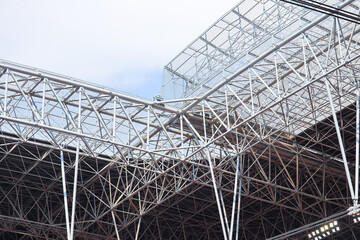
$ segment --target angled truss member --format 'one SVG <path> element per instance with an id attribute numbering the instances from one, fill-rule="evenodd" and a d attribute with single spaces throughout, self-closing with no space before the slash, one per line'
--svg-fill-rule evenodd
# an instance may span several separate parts
<path id="1" fill-rule="evenodd" d="M 152 101 L 64 76 L 0 59 L 0 186 L 1 196 L 0 229 L 4 238 L 89 239 L 272 239 L 294 236 L 307 237 L 308 231 L 336 218 L 343 229 L 335 233 L 347 238 L 356 234 L 360 227 L 347 221 L 347 208 L 358 205 L 359 125 L 359 98 L 358 81 L 360 54 L 360 29 L 357 24 L 279 1 L 243 0 L 222 17 L 164 67 L 163 89 L 165 101 Z M 359 3 L 351 0 L 340 2 L 330 0 L 325 3 L 352 14 L 358 11 Z"/>

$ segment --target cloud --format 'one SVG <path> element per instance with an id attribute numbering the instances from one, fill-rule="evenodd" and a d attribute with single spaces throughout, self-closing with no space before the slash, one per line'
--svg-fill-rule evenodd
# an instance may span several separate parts
<path id="1" fill-rule="evenodd" d="M 137 87 L 141 88 L 146 80 L 154 82 L 155 75 L 161 78 L 162 67 L 219 17 L 232 7 L 237 1 L 198 0 L 194 1 L 186 0 L 179 1 L 171 0 L 136 1 L 114 0 L 52 0 L 14 0 L 1 2 L 0 20 L 3 24 L 0 36 L 1 58 L 86 80 L 106 84 L 116 80 L 119 85 L 131 92 Z M 144 95 L 157 94 L 153 92 Z"/>

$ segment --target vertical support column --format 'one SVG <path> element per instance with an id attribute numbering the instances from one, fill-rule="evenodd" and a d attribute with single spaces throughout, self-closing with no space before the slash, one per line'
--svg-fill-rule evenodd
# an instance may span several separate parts
<path id="1" fill-rule="evenodd" d="M 117 238 L 117 240 L 120 240 L 120 238 L 117 226 L 116 219 L 114 212 L 114 198 L 113 200 L 111 185 L 112 185 L 111 180 L 111 172 L 109 169 L 108 175 L 109 189 L 110 203 L 111 209 L 111 213 L 113 221 L 115 231 Z M 115 106 L 114 104 L 114 108 L 115 110 Z M 114 103 L 116 102 L 115 100 Z"/>
<path id="2" fill-rule="evenodd" d="M 113 131 L 112 136 L 112 140 L 115 141 L 116 139 L 116 117 L 117 101 L 117 97 L 114 98 L 113 106 L 114 104 L 113 115 L 113 122 L 112 122 L 113 124 L 112 133 Z"/>
<path id="3" fill-rule="evenodd" d="M 80 138 L 78 138 L 77 141 L 76 151 L 75 164 L 74 176 L 73 191 L 72 207 L 71 224 L 71 231 L 70 240 L 72 240 L 74 236 L 74 228 L 75 218 L 76 200 L 77 188 L 78 172 L 79 158 Z M 80 133 L 81 119 L 81 100 L 82 90 L 80 87 L 79 91 L 79 95 L 78 118 L 77 132 Z"/>
<path id="4" fill-rule="evenodd" d="M 140 228 L 142 217 L 139 218 L 137 229 L 136 232 L 135 240 L 139 240 L 138 239 Z"/>
<path id="5" fill-rule="evenodd" d="M 360 83 L 356 82 L 356 149 L 355 168 L 355 202 L 354 204 L 356 208 L 358 204 L 359 192 L 359 137 L 360 125 L 359 121 L 360 107 L 360 95 L 359 84 Z"/>
<path id="6" fill-rule="evenodd" d="M 119 233 L 117 228 L 116 219 L 114 213 L 114 212 L 112 209 L 111 212 L 113 220 L 115 230 L 116 234 L 118 240 L 120 240 L 120 238 Z"/>
<path id="7" fill-rule="evenodd" d="M 251 113 L 253 114 L 255 112 L 254 107 L 253 90 L 252 85 L 251 70 L 250 68 L 248 73 L 249 79 L 249 86 L 250 90 L 251 104 Z"/>
<path id="8" fill-rule="evenodd" d="M 339 126 L 332 98 L 329 83 L 327 78 L 325 81 L 325 83 L 329 99 L 329 101 L 333 117 L 334 123 L 336 130 L 337 135 L 342 156 L 343 161 L 349 188 L 350 192 L 353 202 L 355 202 L 355 196 L 351 178 L 348 166 L 345 149 L 343 145 L 343 143 Z"/>
<path id="9" fill-rule="evenodd" d="M 62 178 L 63 192 L 64 200 L 65 216 L 66 224 L 67 234 L 67 238 L 70 239 L 70 232 L 69 215 L 67 197 L 66 183 L 65 172 L 64 161 L 63 152 L 61 149 L 60 153 L 61 167 Z"/>
<path id="10" fill-rule="evenodd" d="M 6 73 L 5 82 L 4 98 L 4 106 L 2 115 L 5 116 L 6 116 L 7 112 L 7 105 L 8 89 L 8 81 L 9 75 L 9 71 L 7 68 L 5 75 Z"/>
<path id="11" fill-rule="evenodd" d="M 226 226 L 227 233 L 229 233 L 230 229 L 228 221 L 228 219 L 226 211 L 225 204 L 221 188 L 219 189 L 221 205 L 223 210 L 225 226 Z M 221 186 L 222 182 L 223 173 L 221 172 L 219 172 L 219 186 Z"/>
<path id="12" fill-rule="evenodd" d="M 43 88 L 42 103 L 41 117 L 41 121 L 42 125 L 44 123 L 45 111 L 45 101 L 46 87 L 46 83 L 44 78 L 43 83 Z"/>
<path id="13" fill-rule="evenodd" d="M 230 119 L 229 112 L 228 99 L 227 88 L 228 90 L 228 85 L 226 84 L 224 88 L 226 89 L 224 89 L 225 93 L 225 102 L 226 108 L 227 124 L 228 128 L 230 128 Z"/>
<path id="14" fill-rule="evenodd" d="M 234 221 L 236 206 L 236 200 L 238 184 L 239 174 L 239 154 L 237 157 L 236 167 L 235 182 L 234 190 L 233 201 L 232 207 L 231 222 L 230 230 L 229 235 L 229 240 L 232 240 L 233 233 Z"/>
<path id="15" fill-rule="evenodd" d="M 203 121 L 203 125 L 204 137 L 204 141 L 207 142 L 207 134 L 206 121 L 205 114 L 204 101 L 201 102 L 202 111 L 203 117 L 202 115 Z"/>
<path id="16" fill-rule="evenodd" d="M 150 106 L 147 106 L 147 138 L 146 147 L 148 151 L 149 149 L 149 144 L 150 138 L 149 140 L 150 136 Z"/>
<path id="17" fill-rule="evenodd" d="M 225 225 L 224 220 L 223 214 L 220 201 L 218 190 L 218 185 L 217 187 L 214 171 L 214 169 L 210 153 L 208 149 L 207 148 L 206 153 L 209 164 L 210 171 L 214 189 L 215 196 L 218 208 L 219 215 L 221 223 L 223 233 L 224 237 L 224 240 L 228 240 L 228 237 Z"/>
<path id="18" fill-rule="evenodd" d="M 184 160 L 185 159 L 184 152 L 184 143 L 183 128 L 183 115 L 180 115 L 180 126 L 181 142 L 181 160 Z"/>
<path id="19" fill-rule="evenodd" d="M 245 156 L 241 155 L 240 160 L 240 177 L 239 190 L 238 188 L 239 193 L 237 211 L 237 219 L 236 234 L 236 238 L 234 239 L 238 240 L 239 236 L 239 228 L 240 218 L 241 200 L 241 193 L 242 179 L 244 168 L 244 157 Z"/>

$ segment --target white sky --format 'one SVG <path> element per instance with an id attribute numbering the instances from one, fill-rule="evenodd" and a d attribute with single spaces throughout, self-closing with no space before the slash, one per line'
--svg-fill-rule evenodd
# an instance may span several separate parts
<path id="1" fill-rule="evenodd" d="M 136 1 L 112 0 L 3 0 L 0 3 L 0 20 L 1 24 L 0 33 L 0 58 L 70 76 L 96 83 L 148 98 L 160 93 L 162 69 L 172 58 L 223 14 L 236 4 L 237 0 L 142 0 Z"/>

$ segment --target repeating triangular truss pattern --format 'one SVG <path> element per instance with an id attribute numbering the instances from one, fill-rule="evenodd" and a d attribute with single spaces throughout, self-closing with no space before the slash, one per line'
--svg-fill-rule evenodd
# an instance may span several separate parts
<path id="1" fill-rule="evenodd" d="M 357 200 L 356 171 L 356 100 L 360 70 L 360 28 L 357 24 L 314 12 L 276 0 L 243 0 L 203 33 L 164 68 L 163 91 L 165 101 L 152 101 L 57 74 L 3 60 L 0 61 L 0 233 L 3 239 L 262 239 L 273 238 L 346 211 Z M 359 235 L 360 227 L 352 222 L 351 216 L 338 219 L 342 229 L 332 237 L 350 239 Z M 329 1 L 324 2 L 357 14 L 360 10 L 359 1 Z M 292 236 L 297 239 L 308 237 L 305 230 Z"/>

